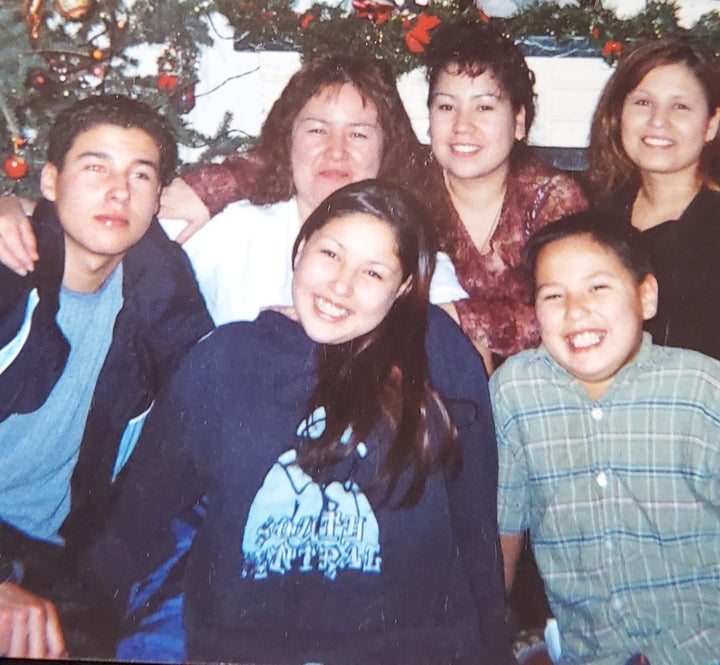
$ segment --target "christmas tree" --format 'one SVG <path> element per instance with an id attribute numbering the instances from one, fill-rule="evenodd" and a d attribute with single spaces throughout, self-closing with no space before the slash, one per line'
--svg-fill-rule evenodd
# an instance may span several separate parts
<path id="1" fill-rule="evenodd" d="M 36 195 L 39 171 L 43 164 L 48 129 L 57 112 L 78 98 L 97 93 L 124 94 L 143 101 L 160 110 L 182 143 L 195 146 L 211 142 L 187 127 L 182 115 L 193 107 L 198 50 L 202 45 L 211 43 L 206 19 L 209 3 L 184 0 L 136 0 L 130 4 L 115 0 L 55 0 L 51 3 L 40 0 L 0 1 L 0 20 L 4 28 L 4 38 L 0 46 L 0 70 L 4 84 L 1 92 L 0 153 L 4 168 L 0 174 L 0 192 Z"/>

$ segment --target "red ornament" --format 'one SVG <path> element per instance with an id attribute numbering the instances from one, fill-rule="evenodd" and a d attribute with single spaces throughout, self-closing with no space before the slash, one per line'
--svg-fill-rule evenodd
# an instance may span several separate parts
<path id="1" fill-rule="evenodd" d="M 605 58 L 609 58 L 613 59 L 619 56 L 622 52 L 623 45 L 622 42 L 616 41 L 607 41 L 603 47 L 602 52 L 602 56 Z"/>
<path id="2" fill-rule="evenodd" d="M 353 0 L 352 4 L 356 14 L 358 17 L 367 19 L 379 26 L 387 22 L 392 16 L 395 9 L 393 4 L 388 2 L 368 0 Z"/>
<path id="3" fill-rule="evenodd" d="M 18 155 L 12 155 L 6 159 L 4 163 L 4 171 L 10 178 L 19 179 L 27 175 L 28 167 L 26 160 L 22 157 Z"/>
<path id="4" fill-rule="evenodd" d="M 300 25 L 302 29 L 306 29 L 316 18 L 312 11 L 308 11 L 300 18 Z"/>
<path id="5" fill-rule="evenodd" d="M 162 90 L 171 91 L 175 90 L 179 82 L 179 77 L 174 74 L 170 74 L 166 72 L 162 72 L 159 76 L 157 82 L 157 86 L 158 90 Z"/>
<path id="6" fill-rule="evenodd" d="M 436 16 L 424 13 L 420 13 L 416 25 L 411 29 L 406 32 L 404 37 L 408 50 L 414 53 L 422 53 L 430 40 L 430 31 L 441 23 L 441 19 Z"/>
<path id="7" fill-rule="evenodd" d="M 93 75 L 99 78 L 103 78 L 105 74 L 105 68 L 101 65 L 94 65 L 91 71 Z"/>
<path id="8" fill-rule="evenodd" d="M 92 0 L 54 0 L 54 8 L 62 17 L 68 20 L 80 20 L 86 16 L 90 9 L 92 4 Z"/>

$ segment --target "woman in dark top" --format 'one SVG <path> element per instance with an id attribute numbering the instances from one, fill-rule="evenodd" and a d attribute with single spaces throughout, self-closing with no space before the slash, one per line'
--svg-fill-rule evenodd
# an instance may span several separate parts
<path id="1" fill-rule="evenodd" d="M 659 306 L 657 315 L 645 325 L 656 343 L 694 349 L 720 359 L 720 265 L 717 254 L 720 243 L 720 140 L 717 133 L 720 120 L 720 62 L 717 56 L 686 38 L 673 37 L 649 42 L 638 47 L 622 61 L 606 85 L 593 120 L 589 157 L 590 179 L 599 205 L 610 208 L 619 222 L 639 228 L 650 251 L 659 285 Z"/>

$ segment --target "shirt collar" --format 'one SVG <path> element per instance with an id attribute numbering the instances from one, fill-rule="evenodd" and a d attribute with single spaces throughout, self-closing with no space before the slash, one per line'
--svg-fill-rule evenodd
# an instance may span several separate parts
<path id="1" fill-rule="evenodd" d="M 599 401 L 603 401 L 608 395 L 612 395 L 619 386 L 635 381 L 641 375 L 653 368 L 652 352 L 653 344 L 651 334 L 643 332 L 641 344 L 638 352 L 632 360 L 620 369 L 612 383 Z M 529 363 L 541 363 L 546 366 L 556 379 L 563 382 L 574 390 L 582 392 L 586 397 L 590 399 L 579 381 L 553 359 L 544 345 L 541 344 L 529 359 Z"/>

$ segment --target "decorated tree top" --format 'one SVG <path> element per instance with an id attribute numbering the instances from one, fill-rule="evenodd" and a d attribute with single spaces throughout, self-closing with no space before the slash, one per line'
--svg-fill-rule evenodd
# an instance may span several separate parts
<path id="1" fill-rule="evenodd" d="M 0 71 L 4 85 L 0 95 L 0 146 L 4 146 L 4 169 L 0 176 L 2 192 L 36 194 L 39 169 L 43 164 L 49 126 L 57 113 L 78 98 L 97 93 L 125 94 L 144 101 L 162 112 L 182 142 L 192 144 L 207 140 L 188 129 L 181 115 L 192 107 L 198 49 L 211 41 L 204 21 L 205 5 L 185 0 L 135 0 L 130 9 L 119 0 L 25 0 L 21 3 L 0 0 L 0 20 L 4 26 L 3 39 L 0 43 Z M 151 74 L 140 75 L 134 48 L 156 44 L 157 62 Z"/>

